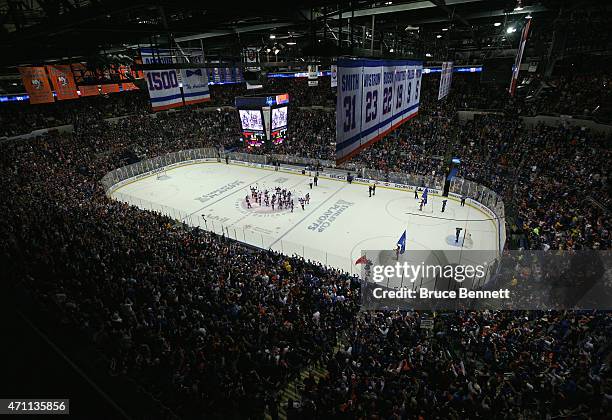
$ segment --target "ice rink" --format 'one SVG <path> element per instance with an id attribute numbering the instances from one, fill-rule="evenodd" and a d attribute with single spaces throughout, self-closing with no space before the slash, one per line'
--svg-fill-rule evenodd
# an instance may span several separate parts
<path id="1" fill-rule="evenodd" d="M 406 249 L 431 250 L 461 249 L 494 250 L 498 248 L 498 223 L 477 207 L 468 203 L 463 207 L 455 198 L 448 198 L 445 211 L 441 212 L 443 198 L 429 193 L 428 204 L 421 210 L 413 192 L 390 187 L 378 186 L 374 196 L 369 197 L 367 184 L 339 180 L 321 176 L 317 186 L 309 187 L 311 177 L 297 173 L 247 166 L 237 163 L 206 162 L 186 165 L 171 169 L 160 177 L 154 175 L 123 185 L 112 193 L 113 197 L 142 208 L 162 211 L 193 225 L 266 249 L 270 248 L 288 255 L 294 254 L 351 272 L 358 272 L 359 268 L 354 263 L 360 256 L 362 250 L 393 250 L 405 229 L 407 233 Z M 296 199 L 294 211 L 287 209 L 273 211 L 270 207 L 255 205 L 248 210 L 245 199 L 253 184 L 262 189 L 272 189 L 278 186 L 290 190 L 295 198 L 310 193 L 310 202 L 303 211 Z M 455 243 L 455 230 L 458 226 L 463 229 L 459 243 Z M 467 231 L 465 243 L 462 238 Z"/>

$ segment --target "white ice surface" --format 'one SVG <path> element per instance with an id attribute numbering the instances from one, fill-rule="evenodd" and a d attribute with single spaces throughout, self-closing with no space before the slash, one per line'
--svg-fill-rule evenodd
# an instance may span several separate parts
<path id="1" fill-rule="evenodd" d="M 145 209 L 157 210 L 183 220 L 187 223 L 263 248 L 277 250 L 289 255 L 294 254 L 351 272 L 358 272 L 359 267 L 354 265 L 362 250 L 395 249 L 398 240 L 406 228 L 407 232 L 406 250 L 421 249 L 432 250 L 461 249 L 461 241 L 455 244 L 455 227 L 461 227 L 471 234 L 471 241 L 465 243 L 465 248 L 480 250 L 496 250 L 498 241 L 497 223 L 480 210 L 468 204 L 462 207 L 458 201 L 449 197 L 445 212 L 441 212 L 443 198 L 430 194 L 428 203 L 421 212 L 413 192 L 377 186 L 375 196 L 369 198 L 367 185 L 325 178 L 319 179 L 319 185 L 310 190 L 308 176 L 280 171 L 220 163 L 198 163 L 170 169 L 161 179 L 151 176 L 125 185 L 113 193 L 113 197 Z M 296 199 L 294 213 L 289 210 L 276 211 L 255 205 L 253 209 L 246 209 L 245 196 L 250 194 L 249 185 L 258 184 L 260 188 L 280 186 L 291 190 L 296 197 L 310 193 L 310 203 L 303 211 Z"/>

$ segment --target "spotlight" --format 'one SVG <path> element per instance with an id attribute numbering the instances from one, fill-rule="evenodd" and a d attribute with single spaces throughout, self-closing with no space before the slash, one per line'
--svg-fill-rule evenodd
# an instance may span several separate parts
<path id="1" fill-rule="evenodd" d="M 394 49 L 392 48 L 388 51 L 391 53 L 395 52 L 394 51 Z"/>
<path id="2" fill-rule="evenodd" d="M 442 35 L 437 35 L 436 38 L 440 39 L 441 37 L 442 39 Z"/>
<path id="3" fill-rule="evenodd" d="M 448 28 L 442 28 L 442 31 L 448 31 Z"/>
<path id="4" fill-rule="evenodd" d="M 507 35 L 508 34 L 516 32 L 516 28 L 514 27 L 508 27 L 506 31 Z"/>
<path id="5" fill-rule="evenodd" d="M 525 16 L 525 19 L 532 19 L 532 18 L 531 14 L 527 14 L 529 15 Z"/>
<path id="6" fill-rule="evenodd" d="M 271 39 L 275 39 L 277 37 L 273 34 L 272 34 L 268 37 Z"/>
<path id="7" fill-rule="evenodd" d="M 432 57 L 432 54 L 430 53 L 426 53 L 425 56 L 428 57 Z"/>
<path id="8" fill-rule="evenodd" d="M 292 41 L 290 41 L 285 44 L 289 45 L 296 45 L 296 42 Z"/>
<path id="9" fill-rule="evenodd" d="M 502 23 L 500 22 L 496 22 L 495 21 L 494 26 L 497 27 L 501 26 Z"/>

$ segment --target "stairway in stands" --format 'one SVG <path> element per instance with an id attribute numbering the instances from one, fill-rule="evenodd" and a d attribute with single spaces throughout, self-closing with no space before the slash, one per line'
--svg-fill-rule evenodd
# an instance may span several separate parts
<path id="1" fill-rule="evenodd" d="M 288 384 L 286 388 L 281 393 L 279 400 L 279 418 L 282 420 L 287 420 L 286 406 L 289 399 L 299 402 L 301 401 L 301 394 L 303 387 L 303 381 L 312 373 L 317 382 L 328 374 L 328 372 L 323 363 L 320 360 L 301 371 L 299 376 L 294 380 Z M 266 420 L 272 418 L 268 415 L 266 415 Z"/>
<path id="2" fill-rule="evenodd" d="M 279 419 L 286 420 L 287 416 L 286 409 L 288 400 L 291 399 L 294 401 L 301 402 L 302 398 L 301 393 L 303 389 L 303 381 L 312 373 L 314 378 L 317 383 L 329 373 L 326 367 L 326 362 L 321 358 L 301 371 L 299 376 L 287 385 L 287 386 L 280 394 L 279 403 Z M 339 351 L 346 346 L 349 341 L 348 332 L 344 331 L 343 333 L 339 334 L 337 342 L 330 355 L 331 358 Z M 265 416 L 266 420 L 271 420 L 271 417 L 267 411 Z"/>

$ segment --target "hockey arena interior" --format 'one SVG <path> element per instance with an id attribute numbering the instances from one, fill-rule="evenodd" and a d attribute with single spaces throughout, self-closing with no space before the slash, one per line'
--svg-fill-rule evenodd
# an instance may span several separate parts
<path id="1" fill-rule="evenodd" d="M 0 157 L 2 289 L 0 296 L 3 344 L 0 415 L 64 415 L 77 419 L 608 419 L 612 408 L 612 290 L 610 165 L 612 137 L 612 3 L 595 0 L 339 0 L 239 2 L 68 0 L 0 0 Z"/>

